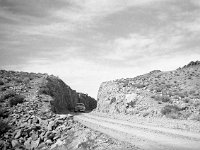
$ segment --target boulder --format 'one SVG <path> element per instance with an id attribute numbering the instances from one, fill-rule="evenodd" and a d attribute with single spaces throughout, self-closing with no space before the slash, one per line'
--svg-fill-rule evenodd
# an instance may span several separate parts
<path id="1" fill-rule="evenodd" d="M 58 146 L 60 146 L 64 144 L 66 142 L 64 141 L 63 141 L 59 139 L 55 142 L 57 143 L 53 143 L 55 144 L 51 145 L 51 149 L 56 148 Z"/>
<path id="2" fill-rule="evenodd" d="M 20 130 L 18 130 L 14 138 L 16 139 L 20 138 L 22 132 L 21 128 Z"/>
<path id="3" fill-rule="evenodd" d="M 53 130 L 54 125 L 54 121 L 50 121 L 48 125 L 48 129 L 49 131 Z"/>
<path id="4" fill-rule="evenodd" d="M 31 149 L 36 149 L 40 143 L 40 138 L 36 139 L 38 140 L 32 141 L 31 142 Z"/>
<path id="5" fill-rule="evenodd" d="M 12 140 L 11 143 L 12 147 L 14 148 L 20 145 L 21 144 L 17 141 L 19 140 Z"/>

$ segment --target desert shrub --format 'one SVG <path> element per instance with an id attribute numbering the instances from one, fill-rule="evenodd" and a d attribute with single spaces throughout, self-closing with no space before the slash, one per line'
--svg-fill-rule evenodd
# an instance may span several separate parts
<path id="1" fill-rule="evenodd" d="M 143 84 L 133 84 L 134 87 L 141 88 L 145 87 L 145 85 Z"/>
<path id="2" fill-rule="evenodd" d="M 155 90 L 157 92 L 161 92 L 162 90 L 162 88 L 158 87 L 156 87 Z"/>
<path id="3" fill-rule="evenodd" d="M 0 96 L 0 102 L 2 102 L 11 97 L 15 96 L 16 94 L 16 92 L 12 90 L 10 90 Z"/>
<path id="4" fill-rule="evenodd" d="M 30 82 L 30 79 L 27 77 L 26 76 L 23 80 L 23 84 L 24 83 L 26 84 Z"/>
<path id="5" fill-rule="evenodd" d="M 145 117 L 149 115 L 149 112 L 144 112 L 143 115 L 143 117 Z"/>
<path id="6" fill-rule="evenodd" d="M 116 98 L 114 97 L 110 100 L 110 104 L 114 103 L 115 101 L 116 103 Z"/>
<path id="7" fill-rule="evenodd" d="M 169 118 L 176 119 L 180 117 L 180 115 L 181 115 L 179 111 L 181 110 L 178 106 L 174 105 L 168 105 L 164 106 L 161 110 L 161 113 L 167 117 Z"/>
<path id="8" fill-rule="evenodd" d="M 191 95 L 193 95 L 195 92 L 195 90 L 190 90 L 189 93 Z"/>
<path id="9" fill-rule="evenodd" d="M 191 119 L 193 120 L 200 121 L 200 114 L 196 115 L 194 115 Z"/>
<path id="10" fill-rule="evenodd" d="M 45 87 L 41 87 L 39 91 L 39 94 L 44 94 L 49 95 L 49 91 L 50 93 L 49 88 Z"/>
<path id="11" fill-rule="evenodd" d="M 132 101 L 128 103 L 127 102 L 128 107 L 134 107 L 136 103 L 136 101 Z"/>
<path id="12" fill-rule="evenodd" d="M 179 97 L 184 98 L 185 97 L 184 93 L 179 92 L 175 92 L 175 96 L 176 95 Z"/>
<path id="13" fill-rule="evenodd" d="M 170 101 L 170 97 L 168 96 L 162 96 L 161 99 L 162 102 L 166 102 Z"/>
<path id="14" fill-rule="evenodd" d="M 0 111 L 0 119 L 2 117 L 3 118 L 7 118 L 9 115 L 9 111 L 5 109 L 1 108 Z"/>
<path id="15" fill-rule="evenodd" d="M 24 81 L 22 79 L 18 78 L 14 78 L 13 80 L 18 83 L 22 83 Z"/>
<path id="16" fill-rule="evenodd" d="M 1 135 L 6 132 L 10 129 L 10 127 L 7 122 L 2 119 L 0 119 L 0 135 Z"/>
<path id="17" fill-rule="evenodd" d="M 152 87 L 148 87 L 151 92 L 155 89 Z"/>
<path id="18" fill-rule="evenodd" d="M 167 102 L 170 101 L 170 97 L 165 95 L 161 96 L 157 95 L 154 95 L 150 97 L 154 99 L 157 101 Z"/>
<path id="19" fill-rule="evenodd" d="M 20 103 L 23 103 L 25 98 L 24 96 L 17 94 L 19 95 L 15 95 L 15 96 L 10 98 L 9 100 L 9 104 L 11 107 Z"/>
<path id="20" fill-rule="evenodd" d="M 0 78 L 0 85 L 4 85 L 4 83 Z"/>
<path id="21" fill-rule="evenodd" d="M 179 97 L 180 96 L 176 95 L 172 98 L 177 99 L 179 99 Z"/>
<path id="22" fill-rule="evenodd" d="M 127 79 L 125 82 L 124 80 L 123 87 L 124 87 L 128 86 L 129 82 Z"/>
<path id="23" fill-rule="evenodd" d="M 167 92 L 167 93 L 170 97 L 174 95 L 174 93 L 170 91 Z"/>
<path id="24" fill-rule="evenodd" d="M 187 98 L 185 98 L 182 100 L 186 103 L 189 103 L 190 99 L 186 97 Z"/>
<path id="25" fill-rule="evenodd" d="M 6 86 L 1 86 L 0 89 L 0 91 L 6 91 Z"/>
<path id="26" fill-rule="evenodd" d="M 170 88 L 172 86 L 170 84 L 166 84 L 166 88 Z"/>
<path id="27" fill-rule="evenodd" d="M 11 78 L 7 78 L 7 83 L 8 83 L 13 80 Z"/>

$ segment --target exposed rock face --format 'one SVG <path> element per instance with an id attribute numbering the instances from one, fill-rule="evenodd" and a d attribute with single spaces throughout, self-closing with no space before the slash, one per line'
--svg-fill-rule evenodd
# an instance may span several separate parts
<path id="1" fill-rule="evenodd" d="M 97 105 L 97 111 L 103 112 L 116 113 L 121 113 L 128 114 L 137 115 L 145 117 L 160 117 L 164 116 L 169 117 L 175 119 L 189 119 L 200 120 L 200 72 L 200 68 L 199 61 L 195 62 L 192 62 L 187 65 L 187 67 L 180 68 L 176 70 L 167 72 L 162 72 L 159 70 L 152 71 L 149 73 L 132 78 L 114 80 L 114 81 L 103 82 L 100 87 L 98 92 Z"/>
<path id="2" fill-rule="evenodd" d="M 96 100 L 87 95 L 82 93 L 78 93 L 74 90 L 73 90 L 61 80 L 58 78 L 53 76 L 49 76 L 44 78 L 43 84 L 40 89 L 40 92 L 44 94 L 50 95 L 52 98 L 52 100 L 50 101 L 52 108 L 53 111 L 57 113 L 64 113 L 68 111 L 73 111 L 76 104 L 76 103 L 81 102 L 85 104 L 86 108 L 86 110 L 92 110 L 96 108 Z"/>

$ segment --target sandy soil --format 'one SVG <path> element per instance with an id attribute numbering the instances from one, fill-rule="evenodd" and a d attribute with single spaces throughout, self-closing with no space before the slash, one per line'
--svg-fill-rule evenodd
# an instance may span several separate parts
<path id="1" fill-rule="evenodd" d="M 74 116 L 74 119 L 78 121 L 88 127 L 95 130 L 99 131 L 112 137 L 119 140 L 128 142 L 142 149 L 146 149 L 148 150 L 152 149 L 157 150 L 198 150 L 200 149 L 200 133 L 198 133 L 174 129 L 153 126 L 142 124 L 135 123 L 117 119 L 113 119 L 105 116 L 99 116 L 92 114 L 82 114 Z"/>

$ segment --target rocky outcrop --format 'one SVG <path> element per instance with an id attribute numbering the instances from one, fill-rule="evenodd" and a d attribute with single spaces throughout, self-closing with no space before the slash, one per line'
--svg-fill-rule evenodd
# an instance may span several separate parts
<path id="1" fill-rule="evenodd" d="M 200 121 L 200 89 L 199 91 L 200 83 L 200 68 L 199 61 L 195 62 L 192 62 L 187 65 L 187 67 L 180 68 L 176 70 L 165 72 L 158 70 L 154 70 L 149 73 L 132 78 L 114 80 L 114 81 L 103 82 L 100 87 L 98 92 L 97 103 L 97 111 L 109 113 L 119 113 L 128 114 L 146 117 L 160 117 L 164 116 L 175 119 L 191 119 Z"/>
<path id="2" fill-rule="evenodd" d="M 52 76 L 48 76 L 46 77 L 45 77 L 41 87 L 40 88 L 40 93 L 42 94 L 46 94 L 52 97 L 52 100 L 50 101 L 52 108 L 52 110 L 56 113 L 65 113 L 69 111 L 74 111 L 74 106 L 75 108 L 76 103 L 84 103 L 85 106 L 87 111 L 90 111 L 96 108 L 96 104 L 97 104 L 96 100 L 89 96 L 85 94 L 76 92 L 77 91 L 73 90 L 60 79 L 56 77 Z"/>
<path id="3" fill-rule="evenodd" d="M 191 62 L 183 67 L 183 68 L 192 67 L 200 65 L 200 61 L 191 61 Z"/>

